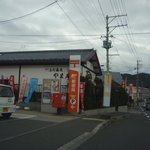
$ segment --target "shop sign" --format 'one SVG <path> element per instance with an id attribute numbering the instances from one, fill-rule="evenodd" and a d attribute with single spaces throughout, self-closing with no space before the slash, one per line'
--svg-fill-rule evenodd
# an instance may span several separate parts
<path id="1" fill-rule="evenodd" d="M 68 70 L 65 69 L 67 68 L 59 67 L 46 67 L 45 70 L 51 73 L 52 77 L 51 75 L 51 78 L 60 79 L 68 79 Z"/>
<path id="2" fill-rule="evenodd" d="M 60 87 L 61 89 L 60 84 L 60 80 L 58 79 L 52 79 L 51 82 L 51 92 L 54 93 L 60 93 Z"/>
<path id="3" fill-rule="evenodd" d="M 51 80 L 49 79 L 43 79 L 43 92 L 42 96 L 43 94 L 42 99 L 42 103 L 45 103 L 50 104 L 51 102 Z"/>
<path id="4" fill-rule="evenodd" d="M 110 103 L 111 89 L 112 75 L 108 73 L 106 73 L 104 77 L 104 91 L 103 104 L 104 107 L 110 107 Z"/>
<path id="5" fill-rule="evenodd" d="M 133 84 L 130 84 L 129 87 L 129 95 L 132 96 L 133 94 Z"/>
<path id="6" fill-rule="evenodd" d="M 71 55 L 70 58 L 70 64 L 69 77 L 69 81 L 68 96 L 68 112 L 79 112 L 79 94 L 80 78 L 80 64 L 81 56 L 79 55 Z"/>

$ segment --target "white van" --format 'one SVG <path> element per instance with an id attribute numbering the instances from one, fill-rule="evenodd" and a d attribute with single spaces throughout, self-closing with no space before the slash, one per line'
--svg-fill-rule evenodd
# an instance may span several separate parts
<path id="1" fill-rule="evenodd" d="M 7 85 L 1 84 L 0 85 L 0 113 L 3 117 L 8 118 L 10 117 L 13 112 L 15 112 L 16 108 L 16 105 L 14 104 L 15 100 L 15 97 L 12 87 Z"/>

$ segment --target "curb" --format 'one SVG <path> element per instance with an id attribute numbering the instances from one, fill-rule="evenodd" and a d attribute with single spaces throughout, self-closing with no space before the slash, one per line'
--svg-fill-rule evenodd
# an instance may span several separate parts
<path id="1" fill-rule="evenodd" d="M 115 116 L 111 117 L 110 121 L 111 119 L 111 121 L 115 121 L 123 119 L 128 117 L 132 114 L 128 113 L 127 114 Z"/>
<path id="2" fill-rule="evenodd" d="M 71 141 L 63 145 L 56 150 L 74 150 L 76 149 L 85 142 L 91 138 L 100 130 L 107 126 L 112 122 L 108 120 L 109 121 L 105 121 L 103 122 L 98 124 L 92 131 L 88 132 L 86 132 L 77 137 Z"/>

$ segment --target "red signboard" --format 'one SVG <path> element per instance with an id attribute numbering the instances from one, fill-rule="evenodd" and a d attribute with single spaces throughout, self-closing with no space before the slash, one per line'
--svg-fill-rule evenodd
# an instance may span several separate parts
<path id="1" fill-rule="evenodd" d="M 80 78 L 80 64 L 81 56 L 79 55 L 71 55 L 70 58 L 70 62 L 69 75 L 69 79 L 68 94 L 68 112 L 79 112 L 79 94 Z"/>
<path id="2" fill-rule="evenodd" d="M 79 80 L 79 75 L 78 71 L 72 70 L 70 70 L 69 77 L 69 87 L 68 94 L 69 92 L 68 99 L 68 112 L 78 112 L 79 110 L 78 111 L 79 107 L 78 109 L 79 105 L 79 96 L 78 98 L 79 93 L 78 86 L 79 88 L 79 83 L 78 78 Z"/>
<path id="3" fill-rule="evenodd" d="M 66 107 L 66 94 L 64 93 L 53 93 L 52 96 L 52 107 L 60 108 L 65 107 Z"/>

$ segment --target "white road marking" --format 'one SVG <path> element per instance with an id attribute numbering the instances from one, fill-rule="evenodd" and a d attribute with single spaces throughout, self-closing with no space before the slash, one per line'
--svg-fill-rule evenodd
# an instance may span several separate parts
<path id="1" fill-rule="evenodd" d="M 148 114 L 145 112 L 144 114 L 147 116 Z"/>
<path id="2" fill-rule="evenodd" d="M 104 121 L 106 122 L 100 123 L 90 132 L 86 132 L 81 135 L 77 137 L 71 141 L 62 146 L 57 149 L 58 150 L 74 150 L 86 141 L 95 135 L 101 127 L 104 127 L 102 126 L 108 122 L 109 121 Z"/>
<path id="3" fill-rule="evenodd" d="M 36 115 L 32 115 L 22 114 L 14 114 L 16 113 L 12 114 L 11 118 L 6 120 L 2 120 L 1 123 L 3 123 L 15 121 L 23 119 L 30 119 L 36 117 Z"/>
<path id="4" fill-rule="evenodd" d="M 45 129 L 56 126 L 57 125 L 59 124 L 57 123 L 58 124 L 54 124 L 47 126 L 43 127 L 29 131 L 25 132 L 22 133 L 17 135 L 5 138 L 1 140 L 0 139 L 0 143 L 3 142 L 15 139 L 16 138 L 26 135 L 36 132 L 40 131 L 41 130 Z"/>
<path id="5" fill-rule="evenodd" d="M 14 118 L 21 119 L 28 119 L 36 117 L 36 115 L 32 115 L 22 114 L 12 114 L 13 119 Z"/>
<path id="6" fill-rule="evenodd" d="M 148 113 L 144 112 L 144 114 L 150 121 L 150 117 Z"/>

